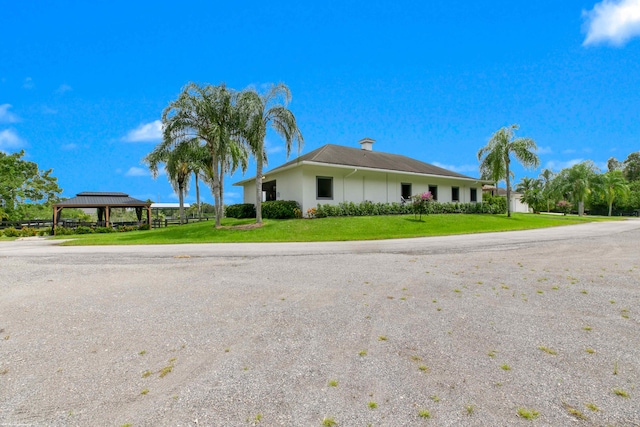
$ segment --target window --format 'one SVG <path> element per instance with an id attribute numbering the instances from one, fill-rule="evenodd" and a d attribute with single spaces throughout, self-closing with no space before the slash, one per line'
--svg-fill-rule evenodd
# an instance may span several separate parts
<path id="1" fill-rule="evenodd" d="M 401 197 L 403 200 L 407 200 L 411 199 L 412 191 L 412 185 L 409 183 L 401 183 Z"/>
<path id="2" fill-rule="evenodd" d="M 475 188 L 471 188 L 470 199 L 471 202 L 477 202 L 477 189 Z"/>
<path id="3" fill-rule="evenodd" d="M 459 202 L 459 187 L 452 187 L 452 189 L 451 198 L 452 202 Z"/>
<path id="4" fill-rule="evenodd" d="M 435 186 L 429 185 L 428 190 L 432 195 L 433 196 L 433 200 L 436 201 L 438 200 L 437 186 Z"/>
<path id="5" fill-rule="evenodd" d="M 333 177 L 316 177 L 317 186 L 317 199 L 333 199 Z"/>

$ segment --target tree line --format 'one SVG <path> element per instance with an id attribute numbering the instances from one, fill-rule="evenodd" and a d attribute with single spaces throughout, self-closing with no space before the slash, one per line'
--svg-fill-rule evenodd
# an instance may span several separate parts
<path id="1" fill-rule="evenodd" d="M 563 211 L 575 210 L 582 216 L 587 208 L 593 213 L 606 213 L 611 216 L 615 208 L 619 213 L 632 214 L 640 209 L 640 152 L 632 152 L 623 162 L 611 157 L 607 163 L 607 171 L 603 172 L 590 160 L 579 163 L 555 173 L 548 169 L 543 169 L 537 178 L 524 177 L 516 186 L 516 190 L 522 193 L 522 199 L 536 212 L 553 209 Z"/>
<path id="2" fill-rule="evenodd" d="M 211 189 L 214 199 L 216 226 L 220 226 L 224 211 L 224 177 L 240 168 L 245 173 L 250 155 L 256 161 L 256 223 L 262 223 L 262 186 L 263 168 L 267 161 L 265 142 L 267 129 L 271 128 L 284 140 L 287 157 L 295 143 L 300 151 L 303 139 L 294 115 L 287 107 L 291 99 L 290 89 L 283 83 L 273 85 L 262 94 L 251 88 L 236 92 L 224 84 L 216 85 L 189 83 L 182 90 L 177 99 L 171 102 L 162 113 L 163 139 L 143 160 L 156 178 L 160 167 L 163 163 L 168 179 L 178 195 L 180 204 L 180 218 L 184 219 L 184 196 L 189 188 L 191 176 L 195 177 L 197 206 L 200 207 L 199 180 L 204 181 Z"/>

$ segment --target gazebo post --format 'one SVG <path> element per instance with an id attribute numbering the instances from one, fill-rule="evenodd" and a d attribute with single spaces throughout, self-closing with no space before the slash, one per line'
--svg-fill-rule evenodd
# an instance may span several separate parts
<path id="1" fill-rule="evenodd" d="M 105 227 L 109 227 L 109 206 L 105 206 Z"/>
<path id="2" fill-rule="evenodd" d="M 151 220 L 151 209 L 150 205 L 147 205 L 147 223 L 150 231 L 152 229 Z"/>

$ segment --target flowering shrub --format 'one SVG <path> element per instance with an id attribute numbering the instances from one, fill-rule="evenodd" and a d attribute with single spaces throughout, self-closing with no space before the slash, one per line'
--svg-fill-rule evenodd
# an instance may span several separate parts
<path id="1" fill-rule="evenodd" d="M 413 196 L 413 203 L 412 205 L 414 213 L 414 216 L 419 214 L 421 219 L 423 213 L 428 215 L 429 211 L 429 206 L 433 199 L 433 194 L 429 191 Z"/>
<path id="2" fill-rule="evenodd" d="M 559 211 L 566 215 L 571 211 L 572 205 L 571 203 L 565 200 L 560 200 L 556 205 Z"/>
<path id="3" fill-rule="evenodd" d="M 308 218 L 315 218 L 317 215 L 317 209 L 315 208 L 309 208 L 306 213 Z"/>
<path id="4" fill-rule="evenodd" d="M 301 209 L 297 208 L 295 208 L 294 211 L 295 218 L 299 219 L 302 218 L 302 213 Z"/>

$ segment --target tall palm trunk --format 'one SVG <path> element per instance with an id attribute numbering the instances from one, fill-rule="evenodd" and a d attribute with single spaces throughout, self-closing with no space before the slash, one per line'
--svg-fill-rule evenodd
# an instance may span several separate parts
<path id="1" fill-rule="evenodd" d="M 506 163 L 505 161 L 506 171 L 506 187 L 507 209 L 507 216 L 511 218 L 511 201 L 510 194 L 511 196 L 510 179 L 510 171 L 509 166 L 510 160 L 507 151 Z"/>
<path id="2" fill-rule="evenodd" d="M 184 187 L 182 181 L 179 182 L 179 187 L 178 191 L 179 195 L 179 210 L 180 224 L 182 225 L 184 222 Z"/>
<path id="3" fill-rule="evenodd" d="M 218 165 L 218 159 L 215 153 L 212 151 L 212 160 L 213 182 L 212 187 L 214 198 L 215 209 L 216 213 L 215 224 L 216 228 L 221 226 L 220 205 L 221 201 L 220 196 L 220 181 Z"/>
<path id="4" fill-rule="evenodd" d="M 200 221 L 201 217 L 201 205 L 200 201 L 199 182 L 198 173 L 194 173 L 195 177 L 196 196 L 197 210 L 198 218 Z"/>
<path id="5" fill-rule="evenodd" d="M 256 207 L 256 223 L 262 223 L 262 187 L 263 165 L 263 155 L 256 155 Z M 259 151 L 262 152 L 262 149 Z"/>

